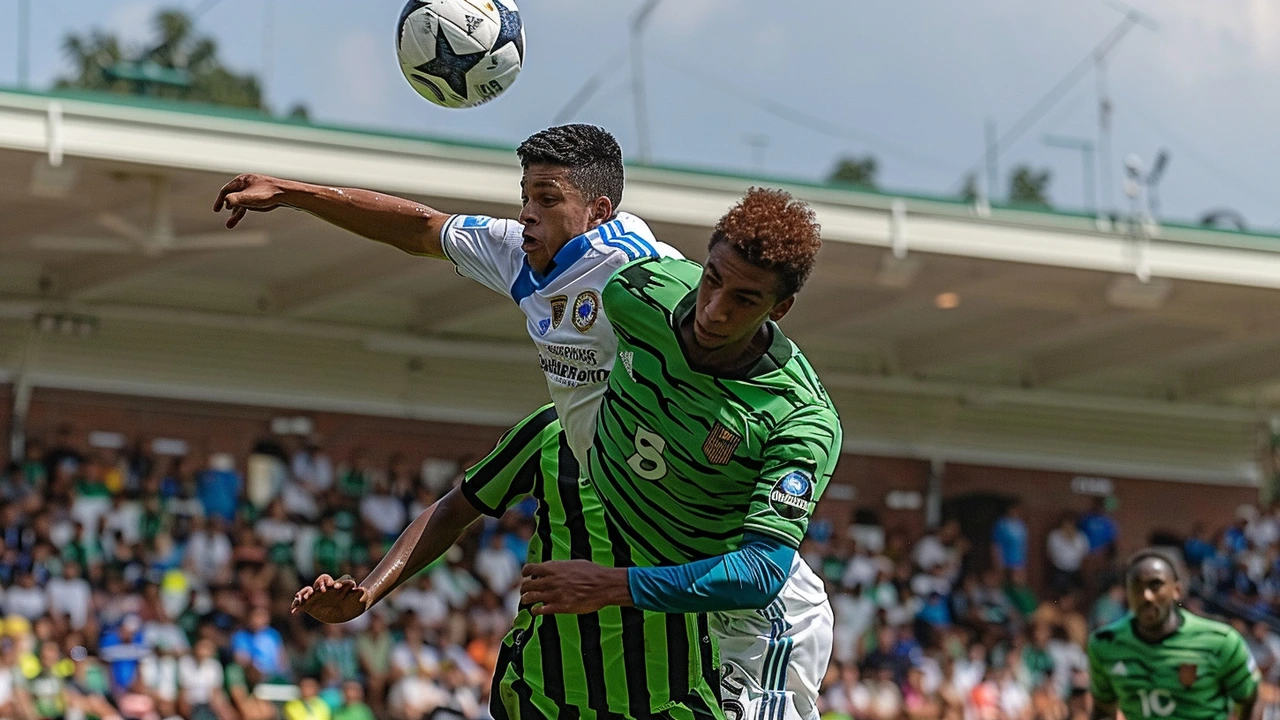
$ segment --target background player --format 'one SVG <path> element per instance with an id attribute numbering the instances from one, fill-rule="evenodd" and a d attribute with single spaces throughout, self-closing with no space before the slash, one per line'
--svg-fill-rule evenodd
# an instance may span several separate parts
<path id="1" fill-rule="evenodd" d="M 782 191 L 754 189 L 720 220 L 711 239 L 707 266 L 672 258 L 643 260 L 624 267 L 604 290 L 605 307 L 618 334 L 622 365 L 612 371 L 587 472 L 600 497 L 610 524 L 632 549 L 634 564 L 660 567 L 616 569 L 581 561 L 527 566 L 522 602 L 539 603 L 538 614 L 593 612 L 611 604 L 674 612 L 744 609 L 751 612 L 715 613 L 713 617 L 740 707 L 726 703 L 726 714 L 755 718 L 816 717 L 817 709 L 810 702 L 825 671 L 831 645 L 830 612 L 820 580 L 808 584 L 796 551 L 804 537 L 810 514 L 830 477 L 840 451 L 841 432 L 836 412 L 807 360 L 775 324 L 791 309 L 821 247 L 820 232 L 811 210 Z M 808 678 L 814 687 L 794 689 Z M 790 663 L 793 678 L 779 671 Z"/>
<path id="2" fill-rule="evenodd" d="M 1242 637 L 1230 626 L 1194 615 L 1179 607 L 1183 589 L 1176 559 L 1158 550 L 1149 549 L 1137 553 L 1127 566 L 1126 581 L 1130 612 L 1121 619 L 1094 632 L 1088 644 L 1091 690 L 1094 702 L 1093 719 L 1115 720 L 1117 707 L 1127 719 L 1172 717 L 1189 720 L 1228 719 L 1232 702 L 1236 704 L 1236 718 L 1251 719 L 1261 677 Z"/>

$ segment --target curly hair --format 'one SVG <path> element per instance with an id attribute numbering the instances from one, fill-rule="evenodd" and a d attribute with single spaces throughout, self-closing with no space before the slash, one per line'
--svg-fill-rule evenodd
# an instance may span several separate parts
<path id="1" fill-rule="evenodd" d="M 773 271 L 779 275 L 779 298 L 791 297 L 801 289 L 811 272 L 822 244 L 821 228 L 811 207 L 782 190 L 752 187 L 746 195 L 719 220 L 711 237 L 709 249 L 724 241 L 734 248 L 751 264 Z"/>
<path id="2" fill-rule="evenodd" d="M 613 135 L 603 128 L 587 124 L 568 124 L 545 129 L 527 138 L 516 151 L 524 170 L 535 164 L 544 164 L 567 168 L 569 181 L 589 202 L 599 197 L 608 197 L 616 210 L 622 200 L 624 181 L 624 170 L 622 150 Z"/>

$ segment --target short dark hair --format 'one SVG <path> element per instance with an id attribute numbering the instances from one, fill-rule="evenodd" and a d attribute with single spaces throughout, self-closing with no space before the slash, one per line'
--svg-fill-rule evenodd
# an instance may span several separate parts
<path id="1" fill-rule="evenodd" d="M 603 128 L 588 124 L 568 124 L 549 128 L 536 133 L 525 140 L 516 151 L 522 166 L 526 171 L 531 165 L 544 164 L 567 168 L 569 181 L 590 201 L 600 197 L 608 197 L 616 211 L 622 200 L 625 173 L 621 148 L 613 135 Z"/>
<path id="2" fill-rule="evenodd" d="M 1175 581 L 1181 582 L 1185 576 L 1180 558 L 1172 552 L 1166 549 L 1157 547 L 1149 547 L 1139 551 L 1130 557 L 1126 565 L 1125 580 L 1128 581 L 1140 563 L 1149 560 L 1157 560 L 1166 564 L 1173 575 Z"/>
<path id="3" fill-rule="evenodd" d="M 780 280 L 779 298 L 790 297 L 799 291 L 811 272 L 822 244 L 820 226 L 812 209 L 783 190 L 754 187 L 717 222 L 708 247 L 724 242 L 735 248 L 751 264 L 777 272 Z"/>

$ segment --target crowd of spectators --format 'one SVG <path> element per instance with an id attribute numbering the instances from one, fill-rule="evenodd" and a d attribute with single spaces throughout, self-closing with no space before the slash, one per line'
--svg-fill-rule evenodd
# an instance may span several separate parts
<path id="1" fill-rule="evenodd" d="M 442 560 L 357 621 L 330 627 L 288 612 L 293 592 L 321 571 L 363 578 L 409 521 L 457 481 L 457 463 L 370 457 L 359 450 L 336 460 L 312 443 L 261 442 L 248 457 L 213 456 L 199 466 L 124 448 L 87 451 L 66 431 L 46 443 L 31 441 L 0 483 L 0 719 L 195 720 L 486 720 L 490 678 L 518 596 L 515 590 L 533 530 L 532 500 L 501 519 L 481 522 Z M 1084 516 L 1067 516 L 1043 539 L 1030 538 L 1021 507 L 1011 506 L 990 532 L 990 555 L 976 553 L 953 520 L 918 538 L 871 522 L 842 527 L 815 521 L 801 552 L 827 583 L 835 616 L 834 655 L 822 693 L 821 710 L 830 720 L 962 719 L 967 720 L 1070 720 L 1087 716 L 1086 634 L 1124 614 L 1124 591 L 1111 569 L 1119 531 L 1102 499 Z M 1273 612 L 1280 597 L 1280 509 L 1262 514 L 1253 509 L 1213 537 L 1197 525 L 1184 549 L 1195 577 L 1246 607 Z M 1280 640 L 1265 622 L 1238 621 L 1269 678 L 1280 676 Z M 1028 582 L 1032 543 L 1041 543 L 1049 563 L 1041 593 Z"/>

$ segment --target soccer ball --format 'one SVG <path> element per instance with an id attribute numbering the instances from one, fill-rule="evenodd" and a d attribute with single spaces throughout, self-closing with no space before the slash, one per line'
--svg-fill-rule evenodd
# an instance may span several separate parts
<path id="1" fill-rule="evenodd" d="M 399 63 L 406 78 L 418 93 L 435 104 L 450 108 L 474 107 L 494 99 L 511 86 L 521 70 L 524 58 L 524 35 L 522 22 L 514 0 L 410 0 L 404 7 L 399 20 L 397 43 Z"/>

